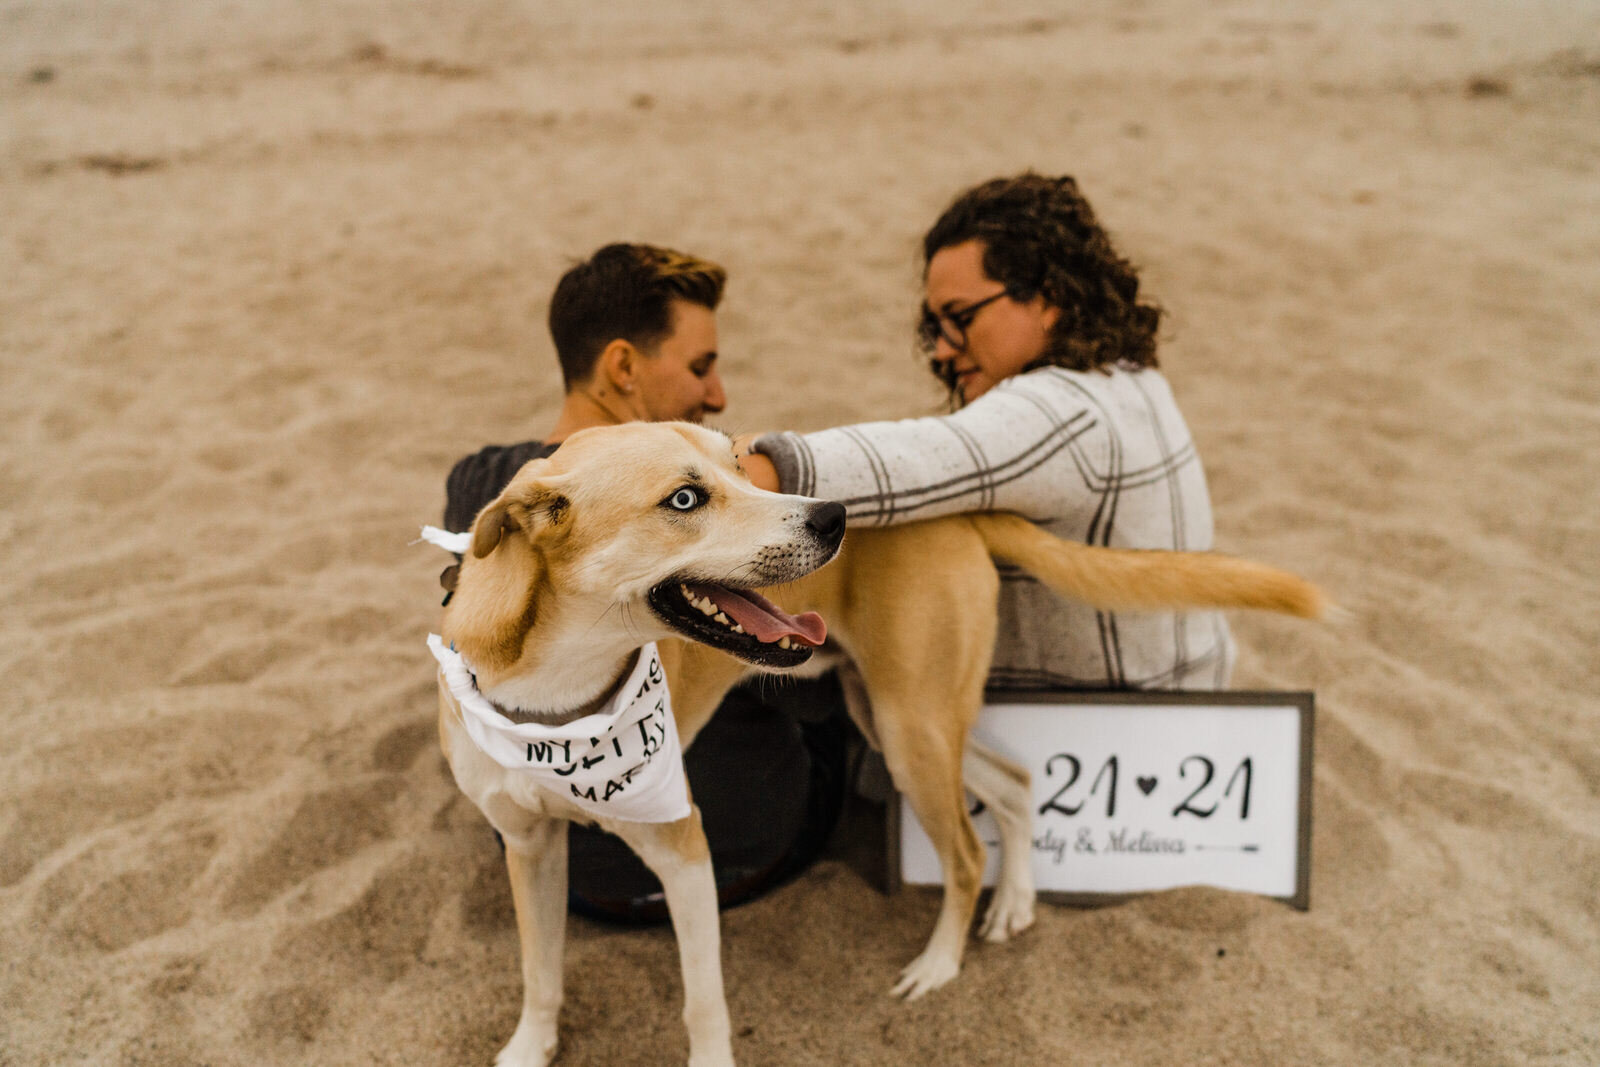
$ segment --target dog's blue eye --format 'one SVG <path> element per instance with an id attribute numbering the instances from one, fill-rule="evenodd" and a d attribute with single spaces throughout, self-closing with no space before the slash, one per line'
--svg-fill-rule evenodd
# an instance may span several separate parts
<path id="1" fill-rule="evenodd" d="M 667 505 L 673 509 L 685 512 L 693 510 L 702 503 L 702 494 L 698 490 L 688 487 L 682 487 L 673 493 L 666 501 Z"/>

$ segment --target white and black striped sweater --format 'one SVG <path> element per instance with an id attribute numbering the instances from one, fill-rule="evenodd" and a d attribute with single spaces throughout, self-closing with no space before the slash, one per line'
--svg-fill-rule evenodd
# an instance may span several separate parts
<path id="1" fill-rule="evenodd" d="M 1063 538 L 1116 547 L 1209 550 L 1213 535 L 1211 504 L 1199 455 L 1164 377 L 1157 371 L 1076 372 L 1047 367 L 1005 380 L 971 404 L 950 415 L 852 425 L 807 434 L 777 433 L 758 438 L 753 447 L 773 459 L 784 491 L 843 502 L 851 523 L 881 526 L 970 511 L 999 510 L 1020 513 Z M 1002 565 L 999 631 L 989 685 L 1004 688 L 1224 688 L 1231 674 L 1236 651 L 1226 622 L 1218 612 L 1171 614 L 1099 612 L 1056 596 L 1022 571 Z"/>

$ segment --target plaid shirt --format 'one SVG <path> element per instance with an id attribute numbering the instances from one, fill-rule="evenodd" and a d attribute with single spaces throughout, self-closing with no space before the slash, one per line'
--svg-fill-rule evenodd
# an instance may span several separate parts
<path id="1" fill-rule="evenodd" d="M 847 426 L 805 434 L 766 434 L 753 446 L 774 460 L 784 491 L 842 502 L 852 524 L 888 525 L 971 511 L 999 510 L 1020 513 L 1060 537 L 1092 544 L 1145 549 L 1209 550 L 1213 534 L 1209 494 L 1197 451 L 1164 377 L 1157 371 L 1078 372 L 1047 367 L 1008 379 L 952 415 Z M 1220 613 L 1109 613 L 1062 599 L 1015 566 L 1001 565 L 999 629 L 989 685 L 1007 688 L 1224 688 L 1231 674 L 1236 649 Z"/>

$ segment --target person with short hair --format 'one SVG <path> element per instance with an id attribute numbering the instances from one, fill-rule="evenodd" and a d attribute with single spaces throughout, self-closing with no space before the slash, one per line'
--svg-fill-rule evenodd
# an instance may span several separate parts
<path id="1" fill-rule="evenodd" d="M 984 182 L 959 195 L 923 237 L 924 293 L 918 336 L 932 370 L 950 391 L 952 414 L 854 425 L 805 434 L 777 433 L 755 437 L 743 462 L 756 485 L 840 502 L 852 524 L 886 525 L 969 511 L 1005 510 L 1022 514 L 1062 538 L 1123 548 L 1209 550 L 1213 537 L 1211 504 L 1200 457 L 1155 355 L 1161 311 L 1141 295 L 1138 274 L 1117 251 L 1074 179 L 1030 173 Z M 1000 626 L 989 685 L 1002 688 L 1224 688 L 1235 661 L 1235 644 L 1220 612 L 1130 613 L 1100 611 L 1062 599 L 1017 567 L 1001 566 Z"/>
<path id="2" fill-rule="evenodd" d="M 716 313 L 726 282 L 725 269 L 708 260 L 647 244 L 619 243 L 605 246 L 563 274 L 552 296 L 548 320 L 565 384 L 564 401 L 551 432 L 539 440 L 487 447 L 456 462 L 448 477 L 444 528 L 461 533 L 526 462 L 553 454 L 563 440 L 582 429 L 638 421 L 702 420 L 723 410 L 726 400 L 718 371 Z M 825 844 L 843 804 L 847 726 L 838 680 L 832 678 L 736 686 L 684 755 L 686 771 L 711 850 L 721 907 L 732 906 L 781 884 L 810 865 Z M 628 921 L 660 921 L 668 917 L 658 881 L 625 845 L 598 829 L 573 824 L 569 830 L 569 903 L 584 915 Z"/>
<path id="3" fill-rule="evenodd" d="M 715 263 L 668 249 L 642 244 L 615 243 L 602 248 L 564 273 L 552 296 L 547 320 L 564 381 L 565 395 L 554 426 L 543 439 L 509 446 L 490 446 L 457 462 L 447 481 L 446 529 L 466 530 L 480 508 L 494 498 L 526 461 L 551 454 L 559 443 L 580 429 L 636 421 L 700 421 L 723 410 L 726 400 L 718 369 L 716 313 L 726 282 L 726 271 Z"/>

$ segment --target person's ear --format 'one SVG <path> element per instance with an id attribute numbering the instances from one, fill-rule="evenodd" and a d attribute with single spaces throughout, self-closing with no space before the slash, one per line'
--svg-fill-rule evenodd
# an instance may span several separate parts
<path id="1" fill-rule="evenodd" d="M 601 384 L 622 395 L 631 394 L 634 390 L 641 354 L 633 344 L 625 339 L 618 338 L 610 342 L 602 352 L 598 362 L 598 367 L 602 379 Z"/>
<path id="2" fill-rule="evenodd" d="M 1051 333 L 1060 319 L 1062 313 L 1060 308 L 1046 301 L 1044 297 L 1041 295 L 1034 298 L 1040 308 L 1040 321 L 1043 331 L 1047 335 Z"/>

